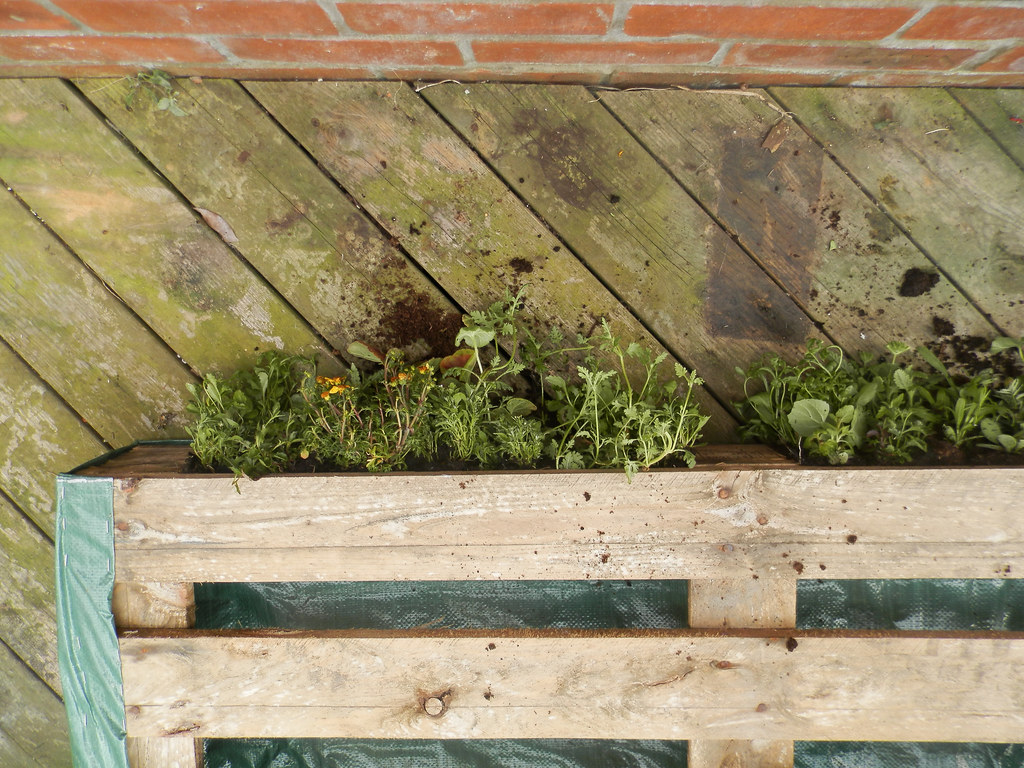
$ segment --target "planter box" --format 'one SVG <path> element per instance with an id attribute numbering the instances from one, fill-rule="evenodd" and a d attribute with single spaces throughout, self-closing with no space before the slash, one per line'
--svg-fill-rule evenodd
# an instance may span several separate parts
<path id="1" fill-rule="evenodd" d="M 1024 718 L 1024 633 L 813 631 L 795 629 L 796 582 L 801 579 L 1018 578 L 1024 571 L 1023 468 L 907 469 L 799 467 L 757 446 L 706 449 L 696 469 L 651 471 L 628 481 L 621 472 L 414 473 L 276 476 L 235 484 L 230 476 L 180 474 L 188 447 L 149 444 L 62 478 L 62 521 L 75 519 L 75 489 L 100 487 L 110 500 L 113 600 L 129 747 L 136 765 L 164 764 L 171 749 L 184 761 L 200 737 L 321 736 L 385 738 L 630 738 L 691 740 L 690 765 L 714 764 L 731 750 L 745 766 L 792 762 L 792 740 L 1016 741 Z M 192 582 L 471 580 L 689 579 L 688 630 L 191 631 Z"/>

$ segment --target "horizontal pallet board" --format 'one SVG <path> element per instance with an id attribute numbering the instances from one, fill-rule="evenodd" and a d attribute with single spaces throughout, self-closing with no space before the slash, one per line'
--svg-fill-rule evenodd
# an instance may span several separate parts
<path id="1" fill-rule="evenodd" d="M 434 637 L 385 637 L 378 634 L 334 633 L 328 636 L 216 635 L 126 636 L 120 640 L 129 734 L 140 736 L 240 737 L 319 736 L 378 738 L 575 738 L 1014 741 L 1024 725 L 1024 635 L 1018 633 L 972 638 L 932 635 L 839 636 L 786 631 L 719 638 L 710 633 L 668 634 L 575 633 L 564 637 L 501 633 L 442 634 Z"/>
<path id="2" fill-rule="evenodd" d="M 1019 578 L 1024 572 L 1024 520 L 1017 512 L 1023 468 L 907 469 L 772 467 L 749 468 L 715 467 L 642 473 L 629 481 L 622 472 L 403 473 L 265 477 L 255 482 L 215 476 L 121 478 L 114 483 L 116 574 L 118 581 L 305 581 L 519 579 L 928 578 Z"/>

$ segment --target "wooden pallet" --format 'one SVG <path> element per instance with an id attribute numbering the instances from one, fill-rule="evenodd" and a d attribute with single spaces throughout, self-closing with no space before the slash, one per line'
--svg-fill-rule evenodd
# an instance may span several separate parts
<path id="1" fill-rule="evenodd" d="M 179 474 L 188 450 L 182 446 L 141 446 L 83 473 L 114 478 L 115 614 L 118 627 L 130 756 L 134 766 L 195 766 L 198 741 L 205 737 L 540 738 L 690 739 L 690 766 L 791 766 L 794 740 L 1015 742 L 1024 720 L 1024 633 L 809 631 L 796 629 L 796 580 L 884 578 L 1016 578 L 1024 573 L 1024 516 L 1018 514 L 1023 468 L 907 469 L 797 467 L 760 448 L 708 449 L 697 469 L 643 473 L 630 482 L 618 472 L 535 472 L 282 476 L 234 484 L 231 477 Z M 193 623 L 192 582 L 269 581 L 575 579 L 689 579 L 689 630 L 201 631 L 187 628 Z"/>

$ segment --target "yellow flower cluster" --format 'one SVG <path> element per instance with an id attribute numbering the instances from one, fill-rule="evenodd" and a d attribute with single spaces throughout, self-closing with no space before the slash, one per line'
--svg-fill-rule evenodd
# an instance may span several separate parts
<path id="1" fill-rule="evenodd" d="M 415 374 L 426 375 L 431 372 L 430 366 L 425 363 L 415 366 L 410 366 L 407 370 L 399 372 L 387 381 L 391 384 L 403 384 L 411 381 Z"/>
<path id="2" fill-rule="evenodd" d="M 320 395 L 325 400 L 330 399 L 331 395 L 342 393 L 347 390 L 352 389 L 351 385 L 345 384 L 345 377 L 335 377 L 317 376 L 316 379 L 317 384 L 324 388 Z"/>

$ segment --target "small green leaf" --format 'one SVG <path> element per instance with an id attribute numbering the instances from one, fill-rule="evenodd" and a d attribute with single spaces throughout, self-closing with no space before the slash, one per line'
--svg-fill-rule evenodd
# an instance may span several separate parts
<path id="1" fill-rule="evenodd" d="M 1000 445 L 1008 452 L 1013 452 L 1018 450 L 1018 441 L 1012 436 L 1004 434 L 1000 434 L 997 439 Z"/>
<path id="2" fill-rule="evenodd" d="M 384 363 L 384 356 L 378 351 L 361 342 L 356 341 L 349 344 L 346 351 L 351 355 L 355 357 L 377 363 Z"/>
<path id="3" fill-rule="evenodd" d="M 989 418 L 984 418 L 980 424 L 980 430 L 985 439 L 991 442 L 1001 441 L 1001 438 L 1005 436 L 999 423 L 995 419 Z"/>
<path id="4" fill-rule="evenodd" d="M 877 394 L 879 387 L 879 381 L 875 379 L 863 386 L 858 393 L 855 402 L 856 406 L 863 406 L 868 404 L 873 401 Z"/>
<path id="5" fill-rule="evenodd" d="M 809 437 L 826 424 L 831 410 L 827 402 L 816 399 L 803 399 L 795 402 L 788 416 L 788 421 L 796 433 L 803 437 Z"/>
<path id="6" fill-rule="evenodd" d="M 893 341 L 887 344 L 887 349 L 894 357 L 907 352 L 912 348 L 907 344 L 901 341 Z"/>
<path id="7" fill-rule="evenodd" d="M 480 328 L 462 328 L 456 337 L 456 344 L 464 343 L 468 346 L 474 349 L 479 349 L 488 345 L 495 339 L 495 331 Z"/>
<path id="8" fill-rule="evenodd" d="M 504 403 L 504 408 L 513 416 L 524 416 L 536 410 L 536 406 L 528 400 L 516 397 L 510 397 Z"/>
<path id="9" fill-rule="evenodd" d="M 912 373 L 902 368 L 898 368 L 893 371 L 893 381 L 898 388 L 905 391 L 909 391 L 914 385 L 914 378 Z"/>
<path id="10" fill-rule="evenodd" d="M 1005 351 L 1009 349 L 1021 349 L 1024 345 L 1024 337 L 1020 338 L 1014 338 L 1003 336 L 995 338 L 992 342 L 990 352 L 997 353 Z"/>

